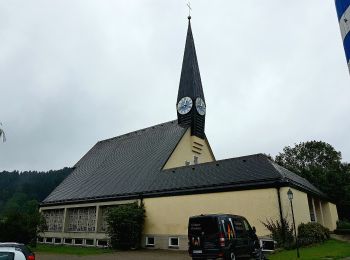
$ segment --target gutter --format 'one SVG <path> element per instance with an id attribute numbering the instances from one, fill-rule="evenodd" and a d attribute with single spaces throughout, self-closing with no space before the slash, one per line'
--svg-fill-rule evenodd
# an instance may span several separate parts
<path id="1" fill-rule="evenodd" d="M 270 179 L 266 179 L 258 182 L 256 181 L 247 182 L 247 181 L 235 183 L 223 184 L 216 185 L 196 186 L 180 188 L 157 190 L 133 193 L 118 195 L 103 196 L 86 198 L 82 198 L 65 200 L 61 200 L 49 202 L 43 202 L 39 204 L 40 207 L 51 206 L 64 205 L 80 203 L 102 202 L 109 201 L 118 201 L 122 200 L 139 199 L 141 195 L 143 199 L 150 198 L 171 196 L 192 195 L 210 193 L 247 190 L 266 188 L 275 188 L 279 191 L 280 187 L 284 187 L 289 186 L 305 192 L 310 193 L 320 198 L 329 199 L 322 194 L 318 194 L 312 191 L 308 188 L 299 184 L 285 180 L 272 178 Z M 280 216 L 282 214 L 280 195 L 278 191 L 280 212 Z"/>

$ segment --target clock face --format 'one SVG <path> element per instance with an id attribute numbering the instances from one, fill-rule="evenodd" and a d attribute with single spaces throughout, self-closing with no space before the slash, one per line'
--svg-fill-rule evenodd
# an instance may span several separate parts
<path id="1" fill-rule="evenodd" d="M 204 101 L 202 101 L 204 100 L 198 97 L 196 100 L 196 104 L 195 102 L 196 108 L 198 113 L 203 116 L 204 114 L 205 116 L 206 110 L 206 106 Z"/>
<path id="2" fill-rule="evenodd" d="M 191 109 L 193 105 L 192 99 L 189 97 L 184 97 L 178 102 L 177 109 L 179 114 L 184 115 L 188 113 Z"/>

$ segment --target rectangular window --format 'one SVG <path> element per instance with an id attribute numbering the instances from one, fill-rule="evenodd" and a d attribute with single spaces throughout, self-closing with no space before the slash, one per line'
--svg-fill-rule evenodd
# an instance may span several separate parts
<path id="1" fill-rule="evenodd" d="M 44 238 L 42 237 L 38 237 L 38 241 L 39 243 L 43 243 L 44 242 Z"/>
<path id="2" fill-rule="evenodd" d="M 107 247 L 108 245 L 108 244 L 107 240 L 97 240 L 97 246 L 103 247 Z"/>
<path id="3" fill-rule="evenodd" d="M 90 246 L 94 245 L 94 240 L 92 239 L 86 239 L 85 242 L 86 245 L 92 245 Z"/>
<path id="4" fill-rule="evenodd" d="M 72 208 L 67 210 L 67 221 L 68 231 L 71 232 L 94 232 L 95 230 L 96 216 L 96 207 L 89 207 L 85 208 Z"/>
<path id="5" fill-rule="evenodd" d="M 194 163 L 195 165 L 199 163 L 199 158 L 196 156 L 194 156 Z"/>
<path id="6" fill-rule="evenodd" d="M 309 207 L 310 217 L 311 222 L 316 222 L 316 219 L 314 209 L 314 204 L 312 200 L 312 197 L 308 195 L 308 203 Z"/>
<path id="7" fill-rule="evenodd" d="M 49 238 L 46 238 L 45 242 L 48 243 L 52 243 L 53 241 L 53 239 L 48 237 Z"/>
<path id="8" fill-rule="evenodd" d="M 63 230 L 63 223 L 64 213 L 64 209 L 55 209 L 51 210 L 43 210 L 43 215 L 45 219 L 47 227 L 47 230 L 45 231 L 62 232 Z"/>
<path id="9" fill-rule="evenodd" d="M 60 238 L 55 238 L 54 241 L 55 244 L 60 244 L 62 241 L 62 239 Z"/>
<path id="10" fill-rule="evenodd" d="M 154 247 L 155 243 L 155 238 L 153 237 L 146 237 L 146 246 L 149 247 Z"/>
<path id="11" fill-rule="evenodd" d="M 233 221 L 235 233 L 238 238 L 244 237 L 246 236 L 246 232 L 247 232 L 243 223 L 242 220 L 238 219 L 234 219 Z"/>
<path id="12" fill-rule="evenodd" d="M 65 244 L 72 244 L 72 239 L 70 238 L 65 238 L 64 241 Z"/>
<path id="13" fill-rule="evenodd" d="M 177 237 L 169 237 L 169 247 L 172 248 L 179 248 L 179 238 Z"/>
<path id="14" fill-rule="evenodd" d="M 83 243 L 83 239 L 77 238 L 74 240 L 74 244 L 77 245 L 82 245 Z"/>

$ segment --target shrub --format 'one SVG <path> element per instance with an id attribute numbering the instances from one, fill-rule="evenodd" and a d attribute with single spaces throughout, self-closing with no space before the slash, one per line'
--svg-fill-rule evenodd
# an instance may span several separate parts
<path id="1" fill-rule="evenodd" d="M 306 224 L 302 223 L 298 226 L 298 241 L 300 246 L 304 246 L 316 243 L 321 243 L 330 238 L 329 229 L 325 228 L 321 224 L 313 222 L 310 222 Z"/>
<path id="2" fill-rule="evenodd" d="M 107 221 L 108 225 L 107 232 L 110 237 L 112 247 L 118 249 L 123 249 L 138 248 L 140 245 L 141 239 L 145 216 L 145 211 L 143 203 L 139 206 L 136 202 L 131 204 L 126 204 L 117 206 L 110 209 L 107 214 Z"/>
<path id="3" fill-rule="evenodd" d="M 350 222 L 346 220 L 341 220 L 337 221 L 337 229 L 350 229 Z"/>
<path id="4" fill-rule="evenodd" d="M 288 249 L 292 248 L 294 247 L 294 243 L 293 228 L 289 223 L 286 218 L 282 218 L 282 221 L 278 220 L 275 221 L 271 219 L 270 220 L 266 219 L 266 222 L 262 222 L 262 223 L 271 233 L 271 238 L 277 242 L 277 247 Z"/>

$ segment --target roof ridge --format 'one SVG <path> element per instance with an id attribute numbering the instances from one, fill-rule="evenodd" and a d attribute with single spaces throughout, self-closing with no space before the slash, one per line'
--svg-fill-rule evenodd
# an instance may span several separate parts
<path id="1" fill-rule="evenodd" d="M 97 142 L 97 143 L 101 143 L 110 141 L 116 139 L 118 139 L 124 137 L 130 137 L 130 135 L 137 134 L 141 132 L 147 131 L 148 130 L 155 129 L 157 127 L 163 126 L 168 124 L 172 124 L 176 123 L 177 125 L 177 120 L 172 120 L 170 121 L 166 121 L 168 122 L 161 123 L 151 126 L 137 130 L 132 131 L 127 133 L 110 138 L 104 139 Z"/>

